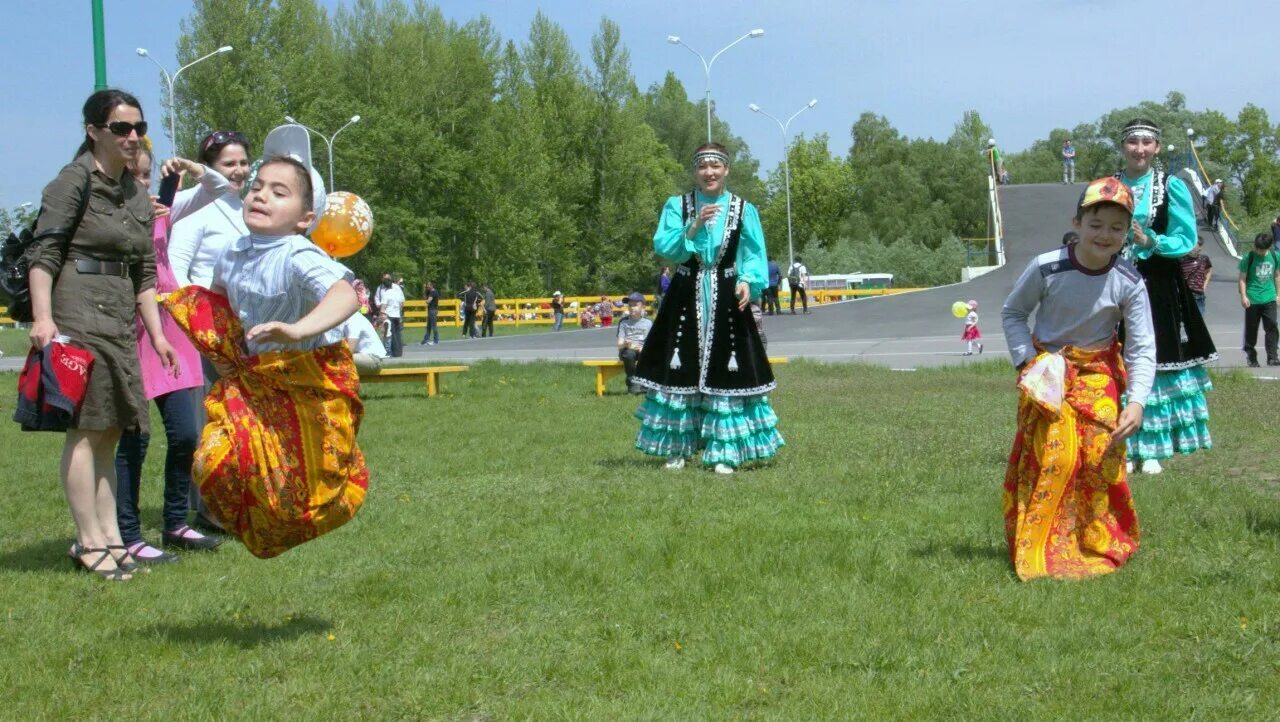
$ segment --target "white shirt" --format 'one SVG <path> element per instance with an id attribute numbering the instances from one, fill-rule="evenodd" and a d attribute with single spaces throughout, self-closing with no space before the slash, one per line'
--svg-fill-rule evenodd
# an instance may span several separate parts
<path id="1" fill-rule="evenodd" d="M 375 293 L 375 305 L 389 318 L 400 318 L 405 299 L 403 290 L 393 282 L 389 288 L 380 285 Z"/>
<path id="2" fill-rule="evenodd" d="M 795 262 L 792 267 L 792 271 L 800 280 L 800 285 L 807 288 L 809 285 L 809 275 L 806 266 L 798 262 Z"/>
<path id="3" fill-rule="evenodd" d="M 379 358 L 387 358 L 387 351 L 378 334 L 368 319 L 363 314 L 356 312 L 343 325 L 343 333 L 345 338 L 355 343 L 354 353 L 363 353 Z"/>
<path id="4" fill-rule="evenodd" d="M 214 266 L 223 253 L 237 240 L 250 234 L 242 219 L 242 201 L 235 193 L 225 193 L 207 206 L 176 222 L 172 229 L 168 247 L 169 262 L 179 286 L 196 285 L 206 288 L 212 287 Z"/>

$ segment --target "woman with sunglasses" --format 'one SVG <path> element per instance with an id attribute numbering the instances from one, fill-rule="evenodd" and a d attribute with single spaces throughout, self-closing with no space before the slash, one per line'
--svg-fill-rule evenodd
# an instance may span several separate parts
<path id="1" fill-rule="evenodd" d="M 200 436 L 199 407 L 204 382 L 200 355 L 164 308 L 160 308 L 162 328 L 180 358 L 180 374 L 167 373 L 153 350 L 144 327 L 137 327 L 137 347 L 145 396 L 155 403 L 163 421 L 166 439 L 164 472 L 163 541 L 166 546 L 190 550 L 216 549 L 222 539 L 201 534 L 187 525 L 193 456 Z M 179 557 L 147 543 L 142 536 L 138 501 L 144 464 L 151 436 L 143 430 L 124 431 L 116 451 L 117 491 L 117 515 L 121 536 L 131 560 L 150 565 L 177 561 Z M 222 175 L 198 163 L 176 157 L 165 162 L 161 170 L 166 177 L 178 172 L 197 181 L 196 185 L 175 195 L 169 208 L 153 200 L 156 216 L 152 237 L 156 255 L 157 292 L 168 293 L 178 289 L 167 259 L 168 235 L 173 223 L 205 206 L 227 191 L 230 183 Z M 141 188 L 150 188 L 152 159 L 148 141 L 128 166 Z"/>
<path id="2" fill-rule="evenodd" d="M 242 203 L 240 195 L 250 171 L 250 144 L 243 135 L 234 131 L 218 131 L 207 136 L 200 145 L 200 162 L 225 177 L 229 183 L 228 191 L 211 204 L 174 225 L 168 247 L 169 261 L 179 286 L 194 285 L 208 288 L 212 281 L 213 266 L 223 251 L 234 241 L 249 234 L 242 217 Z"/>
<path id="3" fill-rule="evenodd" d="M 127 166 L 136 156 L 147 127 L 139 101 L 120 90 L 103 90 L 90 95 L 82 109 L 85 137 L 75 157 L 43 191 L 41 211 L 36 224 L 29 279 L 34 319 L 29 335 L 34 348 L 42 349 L 62 335 L 94 354 L 81 407 L 67 432 L 60 467 L 64 487 L 78 536 L 69 556 L 85 569 L 113 582 L 130 579 L 135 566 L 129 559 L 117 525 L 114 451 L 122 430 L 148 429 L 148 410 L 143 390 L 134 334 L 135 317 L 140 313 L 156 354 L 167 371 L 179 371 L 177 356 L 163 333 L 155 293 L 155 254 L 151 239 L 154 212 L 147 191 L 137 185 Z"/>

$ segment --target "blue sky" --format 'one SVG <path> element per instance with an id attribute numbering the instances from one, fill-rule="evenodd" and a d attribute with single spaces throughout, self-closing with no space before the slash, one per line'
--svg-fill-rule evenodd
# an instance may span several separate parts
<path id="1" fill-rule="evenodd" d="M 1181 90 L 1193 109 L 1215 108 L 1233 117 L 1248 101 L 1263 106 L 1275 119 L 1280 107 L 1275 90 L 1280 44 L 1269 22 L 1278 17 L 1273 0 L 1233 0 L 1223 3 L 1071 0 L 752 0 L 732 2 L 668 0 L 444 0 L 437 3 L 449 18 L 462 22 L 485 13 L 505 37 L 521 40 L 539 7 L 564 28 L 585 62 L 600 17 L 608 16 L 621 27 L 637 82 L 643 89 L 673 69 L 695 96 L 704 88 L 702 64 L 685 49 L 665 42 L 674 33 L 707 57 L 753 27 L 765 28 L 765 37 L 742 42 L 719 58 L 712 70 L 712 87 L 718 110 L 748 142 L 766 170 L 782 158 L 782 142 L 776 124 L 746 109 L 751 102 L 784 119 L 815 96 L 820 104 L 791 123 L 793 133 L 828 133 L 835 153 L 848 151 L 850 126 L 864 110 L 885 115 L 901 131 L 913 137 L 947 137 L 965 110 L 977 109 L 1007 152 L 1022 149 L 1054 128 L 1094 120 L 1110 109 Z M 67 160 L 79 140 L 79 108 L 93 84 L 89 0 L 1 1 L 7 66 L 0 76 L 0 131 L 9 171 L 0 175 L 0 208 L 37 200 L 41 189 Z M 161 121 L 159 77 L 153 66 L 133 53 L 139 45 L 172 70 L 180 21 L 191 12 L 182 0 L 106 0 L 108 81 L 138 94 L 153 122 Z"/>

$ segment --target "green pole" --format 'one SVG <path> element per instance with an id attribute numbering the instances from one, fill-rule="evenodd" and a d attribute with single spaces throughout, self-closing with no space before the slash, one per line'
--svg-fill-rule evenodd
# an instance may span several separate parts
<path id="1" fill-rule="evenodd" d="M 103 0 L 91 0 L 93 31 L 95 77 L 95 91 L 107 89 L 106 59 Z"/>

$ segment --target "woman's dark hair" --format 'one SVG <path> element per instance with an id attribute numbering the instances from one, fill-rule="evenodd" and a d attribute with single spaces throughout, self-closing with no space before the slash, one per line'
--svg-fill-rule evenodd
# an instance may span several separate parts
<path id="1" fill-rule="evenodd" d="M 707 151 L 716 151 L 723 153 L 727 156 L 730 154 L 727 148 L 721 144 L 716 142 L 708 142 L 699 146 L 695 151 L 694 155 Z"/>
<path id="2" fill-rule="evenodd" d="M 211 168 L 223 150 L 227 147 L 233 145 L 238 145 L 243 148 L 247 156 L 251 156 L 252 152 L 249 142 L 241 133 L 234 131 L 217 131 L 205 137 L 201 142 L 199 158 L 201 163 Z"/>
<path id="3" fill-rule="evenodd" d="M 94 92 L 85 102 L 82 109 L 83 123 L 87 125 L 99 125 L 105 123 L 112 112 L 117 106 L 125 105 L 137 108 L 142 114 L 142 106 L 136 97 L 122 90 L 116 89 L 107 89 Z M 93 139 L 86 133 L 84 140 L 75 154 L 77 157 L 83 153 L 94 149 Z"/>

